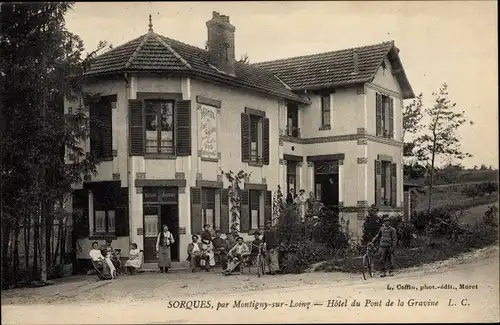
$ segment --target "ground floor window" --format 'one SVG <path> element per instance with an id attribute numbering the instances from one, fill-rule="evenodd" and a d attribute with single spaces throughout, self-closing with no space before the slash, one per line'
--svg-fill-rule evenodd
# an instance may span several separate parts
<path id="1" fill-rule="evenodd" d="M 287 193 L 288 193 L 292 190 L 294 190 L 294 192 L 297 192 L 296 188 L 297 174 L 297 163 L 294 161 L 287 161 L 286 169 L 287 171 Z"/>
<path id="2" fill-rule="evenodd" d="M 94 210 L 94 232 L 97 234 L 115 234 L 115 210 Z"/>
<path id="3" fill-rule="evenodd" d="M 381 192 L 382 204 L 385 205 L 390 205 L 391 201 L 391 163 L 390 161 L 381 161 Z"/>
<path id="4" fill-rule="evenodd" d="M 262 205 L 263 205 L 263 198 L 264 192 L 259 190 L 250 190 L 249 192 L 250 222 L 250 229 L 259 229 L 264 227 L 265 217 Z"/>
<path id="5" fill-rule="evenodd" d="M 220 227 L 220 212 L 218 208 L 217 199 L 218 197 L 216 188 L 202 188 L 201 194 L 202 194 L 201 200 L 202 216 L 202 227 L 206 224 L 210 225 L 215 229 Z"/>

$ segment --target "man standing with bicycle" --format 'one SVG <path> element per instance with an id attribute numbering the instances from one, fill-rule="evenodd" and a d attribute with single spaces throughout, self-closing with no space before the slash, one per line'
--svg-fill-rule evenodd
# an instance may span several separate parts
<path id="1" fill-rule="evenodd" d="M 384 216 L 382 220 L 383 224 L 376 236 L 375 236 L 371 242 L 373 244 L 378 240 L 380 240 L 379 245 L 380 262 L 382 267 L 382 272 L 381 277 L 386 277 L 387 265 L 388 263 L 389 275 L 393 277 L 394 261 L 393 263 L 394 250 L 396 246 L 397 240 L 397 233 L 395 228 L 390 225 L 390 220 L 388 216 Z"/>

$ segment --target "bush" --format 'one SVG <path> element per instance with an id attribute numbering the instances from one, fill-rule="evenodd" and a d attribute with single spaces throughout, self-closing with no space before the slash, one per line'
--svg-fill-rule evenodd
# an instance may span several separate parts
<path id="1" fill-rule="evenodd" d="M 305 271 L 311 264 L 322 261 L 331 256 L 333 251 L 325 245 L 320 243 L 314 243 L 308 240 L 302 240 L 295 242 L 284 242 L 280 243 L 279 250 L 282 256 L 280 263 L 282 273 L 300 273 Z"/>
<path id="2" fill-rule="evenodd" d="M 378 215 L 378 209 L 374 206 L 372 205 L 368 211 L 363 224 L 363 228 L 362 243 L 365 245 L 373 239 L 376 235 L 381 226 L 381 224 Z"/>
<path id="3" fill-rule="evenodd" d="M 496 220 L 498 217 L 498 209 L 495 205 L 491 205 L 485 213 L 483 217 L 483 220 L 484 224 L 489 225 L 496 225 Z"/>
<path id="4" fill-rule="evenodd" d="M 415 238 L 415 228 L 413 224 L 409 222 L 403 220 L 403 218 L 400 214 L 395 216 L 391 217 L 391 225 L 396 229 L 398 241 L 398 246 L 409 247 L 411 246 Z"/>
<path id="5" fill-rule="evenodd" d="M 490 181 L 486 181 L 488 182 L 484 182 L 479 185 L 481 191 L 483 195 L 486 194 L 490 195 L 493 193 L 498 191 L 498 183 L 496 182 Z"/>

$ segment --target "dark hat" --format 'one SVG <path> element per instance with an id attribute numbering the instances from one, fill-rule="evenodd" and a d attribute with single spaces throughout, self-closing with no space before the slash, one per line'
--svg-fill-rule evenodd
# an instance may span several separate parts
<path id="1" fill-rule="evenodd" d="M 198 235 L 192 235 L 192 239 L 193 238 L 199 239 Z"/>
<path id="2" fill-rule="evenodd" d="M 270 224 L 271 224 L 273 223 L 269 220 L 265 222 L 265 225 Z"/>
<path id="3" fill-rule="evenodd" d="M 302 189 L 298 192 L 303 193 L 306 191 L 303 189 Z"/>
<path id="4" fill-rule="evenodd" d="M 253 235 L 260 235 L 260 232 L 259 231 L 255 231 Z"/>
<path id="5" fill-rule="evenodd" d="M 205 224 L 203 227 L 205 228 L 206 227 L 212 226 L 209 224 Z"/>
<path id="6" fill-rule="evenodd" d="M 239 236 L 238 235 L 237 240 L 241 239 L 244 240 L 243 237 Z"/>
<path id="7" fill-rule="evenodd" d="M 390 221 L 390 218 L 387 216 L 385 216 L 382 218 L 382 222 Z"/>
<path id="8" fill-rule="evenodd" d="M 232 237 L 233 233 L 231 232 L 227 232 L 226 235 L 227 236 L 231 235 Z"/>

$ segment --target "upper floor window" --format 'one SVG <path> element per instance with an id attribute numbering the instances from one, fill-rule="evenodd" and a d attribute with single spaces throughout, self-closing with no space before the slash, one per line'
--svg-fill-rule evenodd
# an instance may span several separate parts
<path id="1" fill-rule="evenodd" d="M 330 95 L 322 95 L 321 98 L 321 126 L 330 126 Z"/>
<path id="2" fill-rule="evenodd" d="M 287 107 L 287 126 L 286 135 L 292 137 L 300 137 L 300 132 L 298 120 L 298 106 L 289 104 Z"/>
<path id="3" fill-rule="evenodd" d="M 391 97 L 377 93 L 376 104 L 376 135 L 389 138 L 394 138 L 394 121 L 393 114 L 394 116 L 393 105 L 393 101 Z"/>
<path id="4" fill-rule="evenodd" d="M 146 153 L 154 153 L 173 154 L 175 153 L 174 140 L 174 101 L 153 100 L 145 101 L 145 119 Z"/>
<path id="5" fill-rule="evenodd" d="M 116 95 L 110 96 L 102 96 L 100 99 L 89 104 L 90 130 L 90 153 L 96 158 L 102 160 L 110 160 L 113 158 L 112 137 L 112 111 L 113 103 L 116 103 Z"/>
<path id="6" fill-rule="evenodd" d="M 245 113 L 241 113 L 241 133 L 242 155 L 242 161 L 251 163 L 269 165 L 269 119 L 265 117 L 265 113 L 263 112 L 247 108 Z"/>

